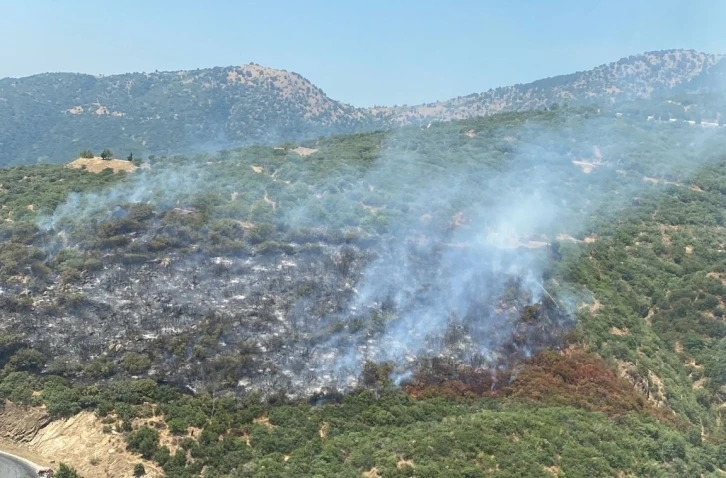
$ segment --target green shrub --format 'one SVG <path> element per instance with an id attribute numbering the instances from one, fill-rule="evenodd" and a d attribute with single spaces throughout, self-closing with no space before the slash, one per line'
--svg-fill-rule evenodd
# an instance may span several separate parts
<path id="1" fill-rule="evenodd" d="M 92 378 L 104 378 L 112 376 L 116 371 L 116 365 L 111 360 L 106 357 L 97 357 L 90 362 L 84 369 L 84 374 Z"/>
<path id="2" fill-rule="evenodd" d="M 127 449 L 133 452 L 139 453 L 143 457 L 150 460 L 158 450 L 159 442 L 159 433 L 157 430 L 144 426 L 130 433 L 126 439 L 127 445 Z"/>
<path id="3" fill-rule="evenodd" d="M 128 373 L 134 375 L 138 375 L 148 371 L 151 366 L 151 359 L 145 354 L 141 354 L 133 352 L 128 352 L 124 357 L 122 363 L 122 368 Z"/>
<path id="4" fill-rule="evenodd" d="M 54 478 L 82 478 L 75 469 L 61 462 L 59 466 L 58 471 L 54 473 Z"/>
<path id="5" fill-rule="evenodd" d="M 27 348 L 18 351 L 9 359 L 3 370 L 3 374 L 7 374 L 11 372 L 23 371 L 27 371 L 35 373 L 39 372 L 47 360 L 44 354 L 36 350 Z"/>

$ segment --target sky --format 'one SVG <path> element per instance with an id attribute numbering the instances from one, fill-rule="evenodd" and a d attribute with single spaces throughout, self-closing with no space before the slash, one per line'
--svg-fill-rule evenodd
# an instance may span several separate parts
<path id="1" fill-rule="evenodd" d="M 358 106 L 415 104 L 443 100 L 493 88 L 589 69 L 640 52 L 676 48 L 692 49 L 713 53 L 726 53 L 726 0 L 551 0 L 443 1 L 421 0 L 204 0 L 60 0 L 0 0 L 0 78 L 25 76 L 46 72 L 77 72 L 98 74 L 189 69 L 257 63 L 302 74 L 334 99 Z"/>

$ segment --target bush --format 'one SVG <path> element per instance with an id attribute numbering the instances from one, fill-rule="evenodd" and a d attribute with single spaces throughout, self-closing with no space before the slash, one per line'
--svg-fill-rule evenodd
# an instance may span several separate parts
<path id="1" fill-rule="evenodd" d="M 170 432 L 176 435 L 180 435 L 185 434 L 187 429 L 188 425 L 183 419 L 179 418 L 173 418 L 168 421 L 167 425 Z"/>
<path id="2" fill-rule="evenodd" d="M 259 244 L 264 242 L 268 240 L 274 231 L 274 227 L 270 224 L 264 223 L 255 226 L 249 229 L 245 233 L 245 238 L 249 243 L 253 244 Z"/>
<path id="3" fill-rule="evenodd" d="M 15 353 L 9 360 L 2 371 L 6 374 L 15 371 L 23 371 L 38 372 L 46 362 L 46 357 L 40 352 L 34 349 L 24 348 Z"/>
<path id="4" fill-rule="evenodd" d="M 140 463 L 138 463 L 134 465 L 133 471 L 134 477 L 138 478 L 139 477 L 145 476 L 145 474 L 146 474 L 144 465 Z"/>
<path id="5" fill-rule="evenodd" d="M 148 371 L 151 365 L 151 361 L 147 355 L 133 352 L 129 352 L 124 357 L 122 364 L 123 369 L 128 373 L 133 375 L 137 375 Z"/>
<path id="6" fill-rule="evenodd" d="M 81 477 L 76 470 L 70 467 L 63 463 L 61 463 L 58 470 L 53 477 L 58 478 L 81 478 Z"/>
<path id="7" fill-rule="evenodd" d="M 34 401 L 33 392 L 40 388 L 40 383 L 36 377 L 25 372 L 12 372 L 4 378 L 0 384 L 0 397 L 8 399 L 16 403 L 30 404 Z"/>
<path id="8" fill-rule="evenodd" d="M 84 374 L 92 378 L 102 378 L 109 377 L 116 373 L 116 367 L 114 363 L 106 357 L 97 357 L 86 366 L 84 370 Z"/>
<path id="9" fill-rule="evenodd" d="M 141 456 L 147 459 L 151 459 L 157 451 L 159 444 L 159 433 L 157 430 L 144 426 L 133 432 L 127 436 L 127 449 L 134 452 L 141 454 Z"/>
<path id="10" fill-rule="evenodd" d="M 97 271 L 103 269 L 103 263 L 101 260 L 94 258 L 89 258 L 89 259 L 85 261 L 83 265 L 83 269 L 87 271 Z"/>
<path id="11" fill-rule="evenodd" d="M 65 384 L 56 382 L 46 384 L 42 394 L 42 398 L 46 405 L 50 415 L 54 417 L 70 417 L 80 412 L 82 408 L 81 403 L 82 398 L 78 388 L 68 388 Z"/>

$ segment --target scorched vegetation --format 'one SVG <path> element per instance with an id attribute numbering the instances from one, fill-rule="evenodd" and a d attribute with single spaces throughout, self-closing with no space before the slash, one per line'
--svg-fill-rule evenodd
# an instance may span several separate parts
<path id="1" fill-rule="evenodd" d="M 726 372 L 724 328 L 726 266 L 724 134 L 684 122 L 653 121 L 615 109 L 565 108 L 556 111 L 519 113 L 389 132 L 335 137 L 298 146 L 256 147 L 205 155 L 154 158 L 132 173 L 94 173 L 52 166 L 0 170 L 0 302 L 4 328 L 0 337 L 1 395 L 17 403 L 45 405 L 54 416 L 70 416 L 84 409 L 95 410 L 112 431 L 125 433 L 129 449 L 160 464 L 169 476 L 617 476 L 699 476 L 726 466 L 721 418 Z"/>

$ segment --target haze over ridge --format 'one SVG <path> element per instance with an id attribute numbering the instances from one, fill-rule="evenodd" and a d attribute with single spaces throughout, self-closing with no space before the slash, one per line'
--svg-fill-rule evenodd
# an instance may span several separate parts
<path id="1" fill-rule="evenodd" d="M 547 108 L 554 104 L 608 103 L 671 95 L 694 83 L 708 91 L 721 88 L 722 82 L 705 87 L 722 68 L 721 56 L 688 50 L 669 50 L 635 55 L 585 71 L 548 78 L 524 85 L 511 85 L 444 101 L 412 106 L 357 108 L 333 99 L 307 79 L 296 73 L 252 64 L 241 66 L 179 71 L 99 76 L 65 73 L 51 73 L 16 79 L 0 79 L 0 164 L 19 164 L 68 161 L 82 148 L 110 148 L 140 154 L 165 154 L 198 150 L 212 150 L 257 143 L 270 144 L 308 140 L 332 134 L 368 131 L 404 125 L 468 118 L 502 112 Z"/>

